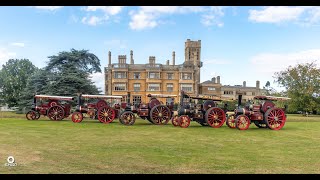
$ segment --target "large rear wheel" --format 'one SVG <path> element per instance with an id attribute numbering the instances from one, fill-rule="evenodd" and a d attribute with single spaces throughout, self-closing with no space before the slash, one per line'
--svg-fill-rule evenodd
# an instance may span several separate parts
<path id="1" fill-rule="evenodd" d="M 98 111 L 98 118 L 101 123 L 106 123 L 104 124 L 111 123 L 115 118 L 115 110 L 113 108 L 106 106 L 105 107 L 101 107 Z"/>
<path id="2" fill-rule="evenodd" d="M 206 112 L 205 116 L 205 120 L 207 124 L 214 128 L 218 128 L 222 126 L 224 123 L 226 119 L 226 117 L 225 113 L 221 108 L 215 107 L 210 107 Z"/>
<path id="3" fill-rule="evenodd" d="M 270 108 L 272 109 L 268 109 L 265 114 L 265 120 L 268 127 L 273 130 L 279 130 L 285 125 L 286 119 L 285 112 L 280 108 Z"/>
<path id="4" fill-rule="evenodd" d="M 160 125 L 164 125 L 168 123 L 171 117 L 171 112 L 169 108 L 167 106 L 163 105 L 157 105 L 153 107 L 150 112 L 150 118 L 154 123 L 155 124 Z"/>
<path id="5" fill-rule="evenodd" d="M 53 106 L 49 108 L 48 111 L 47 116 L 48 116 L 50 120 L 58 121 L 62 120 L 65 116 L 65 114 L 64 109 L 60 106 Z"/>

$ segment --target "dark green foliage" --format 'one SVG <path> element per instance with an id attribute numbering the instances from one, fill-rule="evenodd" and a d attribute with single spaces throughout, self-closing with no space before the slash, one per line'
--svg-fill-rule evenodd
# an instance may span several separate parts
<path id="1" fill-rule="evenodd" d="M 3 65 L 1 70 L 0 71 L 0 99 L 3 99 L 4 103 L 7 103 L 9 107 L 12 107 L 17 106 L 20 100 L 23 89 L 26 87 L 28 79 L 36 70 L 37 68 L 27 59 L 11 59 L 4 65 Z"/>
<path id="2" fill-rule="evenodd" d="M 299 64 L 295 67 L 289 66 L 286 70 L 279 72 L 275 73 L 276 82 L 277 82 L 281 85 L 286 88 L 287 94 L 291 99 L 289 103 L 289 107 L 288 108 L 289 112 L 298 111 L 308 112 L 313 111 L 320 111 L 320 71 L 317 67 L 316 62 L 311 62 L 313 63 Z"/>

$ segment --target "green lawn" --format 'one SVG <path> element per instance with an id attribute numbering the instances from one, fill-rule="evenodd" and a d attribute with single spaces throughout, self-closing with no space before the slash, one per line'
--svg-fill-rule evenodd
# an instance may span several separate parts
<path id="1" fill-rule="evenodd" d="M 304 117 L 300 115 L 288 115 L 288 119 L 283 129 L 276 131 L 265 129 L 257 129 L 253 123 L 248 130 L 244 131 L 229 128 L 225 125 L 217 129 L 202 126 L 193 121 L 187 129 L 175 127 L 170 124 L 163 126 L 152 125 L 147 121 L 138 119 L 133 126 L 122 126 L 117 119 L 112 124 L 102 124 L 96 120 L 86 120 L 78 124 L 73 123 L 70 119 L 56 122 L 42 116 L 39 120 L 31 121 L 26 120 L 24 114 L 20 115 L 0 111 L 0 173 L 10 174 L 25 173 L 47 174 L 52 173 L 146 173 L 172 173 L 176 174 L 185 173 L 236 174 L 240 173 L 251 174 L 268 174 L 297 173 L 301 174 L 320 173 L 320 116 Z M 4 166 L 9 155 L 13 155 L 18 166 L 12 167 Z"/>

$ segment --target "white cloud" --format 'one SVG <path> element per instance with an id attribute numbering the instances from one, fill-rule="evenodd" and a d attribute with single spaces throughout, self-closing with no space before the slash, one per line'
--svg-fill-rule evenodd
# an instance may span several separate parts
<path id="1" fill-rule="evenodd" d="M 104 74 L 102 73 L 94 73 L 90 75 L 91 79 L 98 88 L 98 89 L 102 91 L 103 94 L 105 92 L 104 88 L 105 82 Z"/>
<path id="2" fill-rule="evenodd" d="M 201 23 L 206 26 L 210 26 L 215 25 L 219 27 L 223 27 L 224 23 L 221 20 L 221 19 L 224 15 L 224 7 L 210 7 L 210 8 L 209 12 L 203 15 L 202 14 L 202 18 Z"/>
<path id="3" fill-rule="evenodd" d="M 160 24 L 164 24 L 162 20 L 160 20 L 166 16 L 166 15 L 181 14 L 196 13 L 200 13 L 202 14 L 202 18 L 201 23 L 202 23 L 207 26 L 216 25 L 219 27 L 223 27 L 223 23 L 220 20 L 221 17 L 224 16 L 223 8 L 221 7 L 194 7 L 172 6 L 151 6 L 153 7 L 146 6 L 142 6 L 136 11 L 130 11 L 129 14 L 131 17 L 131 22 L 129 23 L 129 27 L 134 30 L 150 29 L 155 27 L 159 25 Z"/>
<path id="4" fill-rule="evenodd" d="M 287 22 L 293 22 L 300 25 L 309 25 L 317 23 L 320 21 L 320 7 L 305 6 L 299 7 L 293 7 L 279 6 L 275 7 L 271 6 L 272 7 L 263 7 L 262 10 L 249 10 L 249 20 L 253 22 L 264 23 L 275 23 L 277 24 Z"/>
<path id="5" fill-rule="evenodd" d="M 116 14 L 120 13 L 123 8 L 122 6 L 89 6 L 87 7 L 83 10 L 88 11 L 92 11 L 94 12 L 100 10 L 104 12 L 106 14 L 112 15 L 116 15 Z"/>
<path id="6" fill-rule="evenodd" d="M 300 63 L 309 63 L 314 61 L 317 60 L 319 61 L 320 55 L 320 49 L 311 49 L 309 50 L 302 51 L 298 52 L 286 53 L 279 54 L 281 53 L 262 53 L 255 56 L 250 59 L 250 62 L 252 66 L 251 68 L 252 70 L 257 72 L 258 73 L 262 73 L 269 74 L 273 76 L 275 72 L 278 72 L 284 70 L 291 65 L 292 66 L 294 66 Z"/>
<path id="7" fill-rule="evenodd" d="M 87 16 L 82 18 L 82 23 L 89 25 L 95 26 L 99 24 L 102 24 L 108 21 L 112 15 L 113 16 L 114 16 L 120 13 L 123 8 L 122 6 L 89 6 L 81 9 L 88 12 L 90 12 Z M 119 21 L 120 20 L 115 17 L 115 22 Z M 102 11 L 102 16 L 100 13 L 99 15 L 99 11 L 101 13 Z M 93 12 L 96 15 L 92 15 Z"/>
<path id="8" fill-rule="evenodd" d="M 0 48 L 0 69 L 1 69 L 3 64 L 5 64 L 5 62 L 12 58 L 14 58 L 16 55 L 16 53 L 10 52 L 6 49 L 4 48 Z"/>
<path id="9" fill-rule="evenodd" d="M 145 13 L 144 11 L 140 11 L 136 14 L 133 14 L 131 17 L 132 21 L 129 24 L 130 28 L 134 30 L 139 30 L 149 28 L 153 28 L 157 26 L 158 24 L 155 19 L 155 16 L 151 14 Z"/>
<path id="10" fill-rule="evenodd" d="M 34 6 L 34 8 L 44 10 L 48 10 L 52 11 L 57 10 L 63 8 L 63 6 Z"/>
<path id="11" fill-rule="evenodd" d="M 23 47 L 26 45 L 23 43 L 16 42 L 14 43 L 9 44 L 12 46 Z"/>
<path id="12" fill-rule="evenodd" d="M 82 23 L 89 25 L 95 26 L 99 24 L 102 24 L 110 18 L 108 16 L 104 17 L 90 16 L 92 17 L 83 17 L 81 21 L 82 21 Z"/>

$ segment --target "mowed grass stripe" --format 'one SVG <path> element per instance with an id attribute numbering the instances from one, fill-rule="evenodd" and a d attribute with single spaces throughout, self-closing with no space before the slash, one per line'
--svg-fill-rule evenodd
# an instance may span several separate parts
<path id="1" fill-rule="evenodd" d="M 242 131 L 231 129 L 224 125 L 220 128 L 203 127 L 195 122 L 192 122 L 189 128 L 174 127 L 170 124 L 162 126 L 152 125 L 147 121 L 138 119 L 133 126 L 123 126 L 117 119 L 109 124 L 103 124 L 96 120 L 85 120 L 77 125 L 68 119 L 56 122 L 42 116 L 38 121 L 27 121 L 24 115 L 19 115 L 0 112 L 0 173 L 129 173 L 159 174 L 170 173 L 211 173 L 234 174 L 243 173 L 247 174 L 266 173 L 297 173 L 301 174 L 320 173 L 320 130 L 320 116 L 306 117 L 299 115 L 288 115 L 288 120 L 283 129 L 276 131 L 265 129 L 258 129 L 252 124 L 248 130 Z M 18 167 L 5 167 L 6 160 L 9 155 L 14 155 Z"/>

